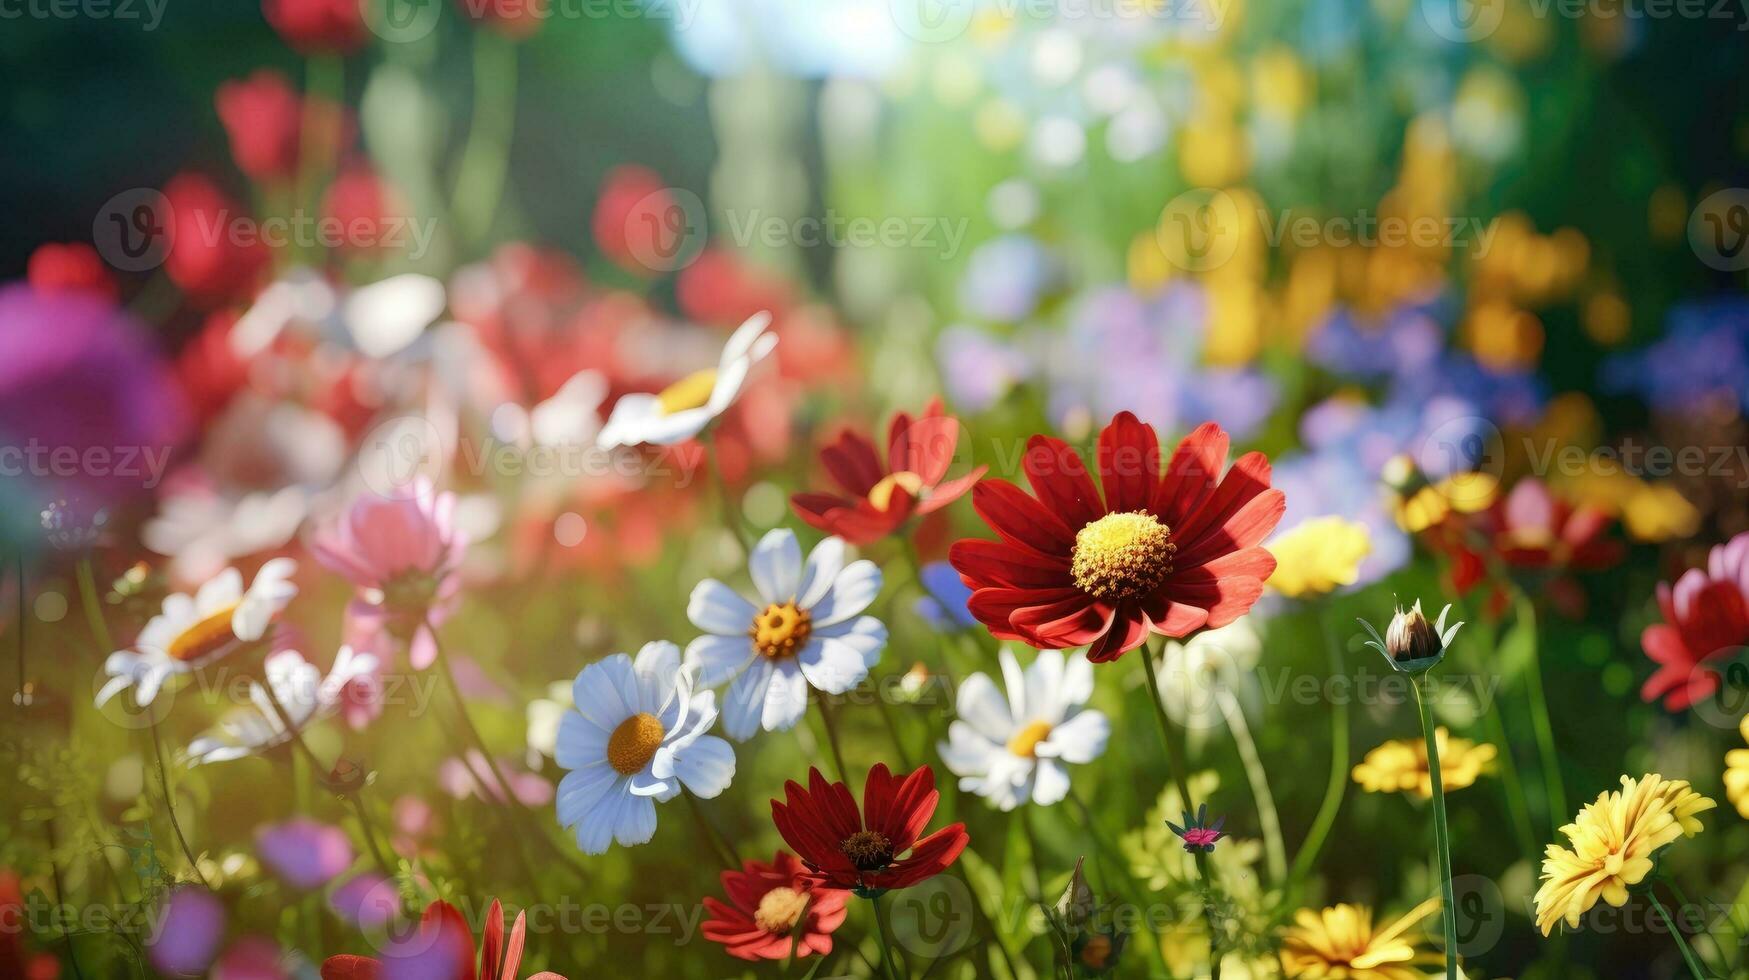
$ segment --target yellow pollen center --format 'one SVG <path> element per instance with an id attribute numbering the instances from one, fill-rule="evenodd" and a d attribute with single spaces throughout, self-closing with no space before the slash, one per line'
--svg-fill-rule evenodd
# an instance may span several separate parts
<path id="1" fill-rule="evenodd" d="M 1170 539 L 1170 529 L 1149 513 L 1137 511 L 1108 514 L 1089 523 L 1077 532 L 1072 555 L 1071 572 L 1078 587 L 1097 598 L 1106 599 L 1136 598 L 1153 592 L 1171 575 L 1176 546 Z"/>
<path id="2" fill-rule="evenodd" d="M 922 487 L 922 478 L 916 473 L 909 471 L 900 471 L 886 476 L 869 491 L 867 497 L 872 506 L 881 511 L 885 511 L 890 508 L 895 490 L 901 488 L 914 498 L 918 496 Z"/>
<path id="3" fill-rule="evenodd" d="M 1052 725 L 1042 721 L 1035 721 L 1028 724 L 1013 736 L 1007 744 L 1008 751 L 1013 755 L 1030 758 L 1035 757 L 1037 744 L 1048 738 L 1052 730 Z"/>
<path id="4" fill-rule="evenodd" d="M 781 604 L 772 604 L 755 616 L 749 632 L 753 647 L 759 654 L 771 659 L 792 657 L 799 653 L 811 635 L 811 617 L 807 610 L 797 609 L 796 603 L 792 600 Z"/>
<path id="5" fill-rule="evenodd" d="M 630 775 L 639 772 L 647 765 L 662 743 L 665 731 L 659 719 L 650 713 L 638 713 L 627 718 L 616 727 L 608 741 L 606 755 L 611 767 L 621 775 Z"/>
<path id="6" fill-rule="evenodd" d="M 777 934 L 788 934 L 800 919 L 808 900 L 807 893 L 789 887 L 779 886 L 768 891 L 760 900 L 754 915 L 755 922 L 762 930 Z"/>
<path id="7" fill-rule="evenodd" d="M 200 660 L 218 651 L 235 639 L 232 626 L 232 617 L 239 603 L 231 603 L 219 609 L 185 629 L 171 641 L 167 652 L 172 659 L 185 663 Z"/>
<path id="8" fill-rule="evenodd" d="M 681 411 L 703 407 L 708 402 L 716 382 L 716 371 L 711 367 L 694 372 L 670 385 L 656 395 L 664 414 L 673 414 Z"/>

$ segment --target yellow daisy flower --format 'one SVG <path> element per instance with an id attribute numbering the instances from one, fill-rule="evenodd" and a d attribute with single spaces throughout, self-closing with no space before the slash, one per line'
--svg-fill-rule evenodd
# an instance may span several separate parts
<path id="1" fill-rule="evenodd" d="M 1749 748 L 1732 750 L 1726 754 L 1726 769 L 1723 778 L 1727 798 L 1744 818 L 1749 819 Z M 1740 726 L 1740 731 L 1745 742 L 1749 742 L 1749 716 L 1745 716 Z"/>
<path id="2" fill-rule="evenodd" d="M 1432 799 L 1432 788 L 1425 741 L 1421 739 L 1388 741 L 1370 751 L 1352 771 L 1353 779 L 1368 792 L 1384 793 L 1397 792 L 1411 793 L 1422 799 Z M 1450 736 L 1446 727 L 1436 729 L 1444 790 L 1448 793 L 1472 785 L 1481 775 L 1491 772 L 1498 750 L 1493 745 Z"/>
<path id="3" fill-rule="evenodd" d="M 1549 844 L 1542 868 L 1542 884 L 1535 896 L 1537 925 L 1546 937 L 1560 921 L 1577 928 L 1582 916 L 1601 898 L 1615 908 L 1626 903 L 1630 887 L 1641 883 L 1654 869 L 1653 855 L 1658 849 L 1685 835 L 1692 836 L 1702 828 L 1695 815 L 1716 806 L 1715 802 L 1693 791 L 1687 782 L 1666 780 L 1658 774 L 1648 774 L 1636 780 L 1624 775 L 1620 792 L 1605 792 L 1579 812 L 1574 822 L 1561 828 L 1572 847 Z"/>
<path id="4" fill-rule="evenodd" d="M 1365 525 L 1336 516 L 1326 516 L 1303 521 L 1280 535 L 1266 547 L 1276 557 L 1277 565 L 1267 584 L 1283 594 L 1295 598 L 1325 594 L 1339 587 L 1353 584 L 1358 578 L 1360 564 L 1371 551 L 1370 533 Z"/>
<path id="5" fill-rule="evenodd" d="M 1385 929 L 1375 931 L 1370 908 L 1343 904 L 1317 911 L 1302 909 L 1295 914 L 1294 924 L 1284 931 L 1279 955 L 1284 976 L 1313 980 L 1417 980 L 1438 974 L 1421 966 L 1443 963 L 1442 953 L 1418 950 L 1403 934 L 1440 906 L 1437 897 L 1424 902 Z"/>

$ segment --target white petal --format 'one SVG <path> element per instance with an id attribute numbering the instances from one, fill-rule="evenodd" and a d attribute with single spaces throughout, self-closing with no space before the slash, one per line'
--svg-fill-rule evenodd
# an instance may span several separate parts
<path id="1" fill-rule="evenodd" d="M 758 609 L 728 586 L 714 579 L 706 579 L 695 586 L 688 601 L 687 616 L 694 626 L 713 634 L 744 637 Z"/>
<path id="2" fill-rule="evenodd" d="M 368 357 L 386 358 L 402 350 L 419 337 L 442 313 L 447 302 L 444 284 L 428 276 L 415 273 L 402 273 L 353 290 L 344 303 L 341 318 L 358 349 Z"/>
<path id="3" fill-rule="evenodd" d="M 1017 726 L 1031 719 L 1037 714 L 1036 707 L 1029 703 L 1027 696 L 1027 687 L 1025 677 L 1010 647 L 1003 644 L 998 655 L 999 665 L 1011 710 L 1011 716 Z"/>
<path id="4" fill-rule="evenodd" d="M 621 811 L 630 797 L 625 777 L 618 777 L 609 783 L 606 789 L 600 792 L 593 806 L 582 811 L 580 818 L 573 824 L 580 848 L 587 854 L 601 854 L 606 852 L 613 842 Z"/>
<path id="5" fill-rule="evenodd" d="M 762 598 L 768 603 L 781 604 L 793 600 L 797 595 L 803 560 L 795 533 L 782 527 L 768 532 L 755 546 L 749 560 L 749 571 L 755 586 Z"/>
<path id="6" fill-rule="evenodd" d="M 732 747 L 724 739 L 713 736 L 703 736 L 673 753 L 672 766 L 675 774 L 690 792 L 701 798 L 708 799 L 716 797 L 729 786 L 736 770 L 736 761 Z"/>
<path id="7" fill-rule="evenodd" d="M 243 594 L 242 577 L 236 568 L 227 567 L 201 586 L 194 598 L 194 607 L 197 614 L 203 617 L 239 601 Z"/>
<path id="8" fill-rule="evenodd" d="M 603 763 L 569 772 L 560 780 L 555 799 L 556 812 L 561 826 L 572 827 L 589 820 L 594 810 L 613 788 L 620 777 L 609 765 Z"/>
<path id="9" fill-rule="evenodd" d="M 808 683 L 794 659 L 777 662 L 772 673 L 771 681 L 767 688 L 760 725 L 767 731 L 785 731 L 791 729 L 800 721 L 808 706 Z"/>
<path id="10" fill-rule="evenodd" d="M 645 797 L 660 797 L 666 794 L 671 795 L 675 787 L 670 780 L 657 777 L 647 765 L 645 769 L 631 776 L 628 783 L 628 789 L 634 796 Z"/>
<path id="11" fill-rule="evenodd" d="M 723 710 L 724 729 L 730 737 L 738 741 L 744 741 L 758 731 L 767 691 L 773 672 L 772 661 L 763 657 L 756 657 L 747 669 L 738 676 L 725 695 Z"/>
<path id="12" fill-rule="evenodd" d="M 800 608 L 810 610 L 821 601 L 834 584 L 837 577 L 843 569 L 846 546 L 843 540 L 835 536 L 823 539 L 810 553 L 804 568 L 796 602 Z"/>
<path id="13" fill-rule="evenodd" d="M 1085 704 L 1092 696 L 1094 685 L 1094 675 L 1092 667 L 1084 654 L 1076 653 L 1066 658 L 1058 694 L 1059 703 L 1066 709 Z"/>
<path id="14" fill-rule="evenodd" d="M 1032 795 L 1033 801 L 1042 806 L 1049 806 L 1059 802 L 1067 795 L 1070 785 L 1069 777 L 1065 769 L 1049 759 L 1039 759 L 1036 765 Z"/>
<path id="15" fill-rule="evenodd" d="M 874 600 L 880 591 L 883 579 L 879 568 L 867 560 L 858 560 L 845 567 L 838 575 L 829 593 L 811 609 L 814 625 L 828 626 L 851 618 L 863 612 Z"/>
<path id="16" fill-rule="evenodd" d="M 555 751 L 555 761 L 562 768 L 576 770 L 602 763 L 606 757 L 606 749 L 611 732 L 600 727 L 576 712 L 567 710 L 559 722 Z"/>
<path id="17" fill-rule="evenodd" d="M 595 725 L 610 733 L 616 726 L 637 711 L 620 692 L 629 688 L 635 690 L 630 658 L 623 654 L 616 654 L 581 669 L 573 685 L 572 694 L 577 711 Z"/>
<path id="18" fill-rule="evenodd" d="M 810 640 L 796 658 L 802 674 L 814 688 L 833 694 L 841 694 L 853 688 L 867 676 L 868 669 L 859 650 L 842 639 L 817 637 Z"/>
<path id="19" fill-rule="evenodd" d="M 1028 706 L 1027 717 L 1039 719 L 1054 725 L 1063 719 L 1064 707 L 1061 697 L 1064 662 L 1063 654 L 1056 650 L 1044 650 L 1039 652 L 1034 661 L 1025 672 L 1025 696 Z"/>
<path id="20" fill-rule="evenodd" d="M 981 775 L 988 772 L 996 754 L 1003 751 L 1002 747 L 988 739 L 964 722 L 956 720 L 949 725 L 948 741 L 938 742 L 938 751 L 949 770 L 960 776 Z"/>
<path id="21" fill-rule="evenodd" d="M 698 684 L 707 687 L 715 687 L 727 682 L 741 672 L 756 654 L 744 632 L 739 635 L 706 635 L 695 638 L 686 648 L 685 662 L 698 670 Z"/>
<path id="22" fill-rule="evenodd" d="M 827 627 L 815 629 L 813 636 L 822 639 L 833 639 L 849 645 L 860 653 L 866 668 L 872 669 L 879 661 L 888 639 L 888 631 L 883 623 L 871 616 L 861 616 L 852 620 Z"/>
<path id="23" fill-rule="evenodd" d="M 958 716 L 987 738 L 998 743 L 1005 744 L 1012 737 L 1016 724 L 1010 713 L 1008 702 L 986 674 L 974 673 L 967 677 L 960 689 L 956 704 Z"/>
<path id="24" fill-rule="evenodd" d="M 623 846 L 637 846 L 648 842 L 653 838 L 657 825 L 655 801 L 650 798 L 629 795 L 621 802 L 614 832 L 615 841 Z"/>
<path id="25" fill-rule="evenodd" d="M 1082 764 L 1091 762 L 1103 753 L 1110 734 L 1110 723 L 1103 713 L 1093 709 L 1081 712 L 1053 729 L 1047 738 L 1034 749 L 1041 758 L 1049 757 L 1057 758 L 1069 763 Z"/>
<path id="26" fill-rule="evenodd" d="M 651 641 L 640 648 L 633 665 L 639 686 L 641 700 L 639 710 L 660 715 L 669 704 L 675 692 L 680 666 L 680 649 L 671 641 Z"/>
<path id="27" fill-rule="evenodd" d="M 768 311 L 760 311 L 747 318 L 732 334 L 724 346 L 719 363 L 726 363 L 730 360 L 745 357 L 754 349 L 756 343 L 772 322 L 772 314 Z"/>
<path id="28" fill-rule="evenodd" d="M 133 692 L 136 705 L 143 708 L 151 704 L 157 695 L 162 685 L 171 673 L 169 669 L 157 664 L 145 664 L 136 678 Z"/>
<path id="29" fill-rule="evenodd" d="M 657 396 L 646 393 L 631 393 L 623 396 L 616 402 L 607 421 L 597 436 L 598 449 L 610 450 L 622 445 L 635 446 L 643 442 L 642 431 L 662 414 L 660 401 Z"/>

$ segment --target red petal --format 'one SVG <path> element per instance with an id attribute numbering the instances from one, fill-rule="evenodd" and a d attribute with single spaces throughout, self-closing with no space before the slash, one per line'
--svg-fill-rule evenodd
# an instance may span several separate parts
<path id="1" fill-rule="evenodd" d="M 1205 422 L 1182 440 L 1176 448 L 1166 468 L 1166 473 L 1156 490 L 1150 509 L 1175 530 L 1216 491 L 1226 460 L 1229 442 L 1227 434 L 1214 422 Z"/>
<path id="2" fill-rule="evenodd" d="M 1065 559 L 1044 555 L 1003 542 L 967 538 L 953 544 L 949 551 L 949 563 L 964 576 L 968 576 L 984 584 L 1033 589 L 1058 589 L 1073 586 L 1068 563 Z"/>
<path id="3" fill-rule="evenodd" d="M 909 857 L 895 863 L 879 875 L 870 876 L 875 887 L 890 888 L 902 888 L 911 886 L 936 875 L 951 865 L 970 842 L 963 823 L 957 823 L 948 826 L 918 841 Z"/>
<path id="4" fill-rule="evenodd" d="M 962 477 L 939 484 L 932 489 L 923 503 L 918 509 L 918 513 L 927 514 L 939 509 L 955 501 L 974 486 L 984 476 L 988 468 L 981 465 Z"/>
<path id="5" fill-rule="evenodd" d="M 349 954 L 342 954 L 327 958 L 321 965 L 320 974 L 322 980 L 378 980 L 381 974 L 381 965 L 377 960 L 366 957 Z"/>
<path id="6" fill-rule="evenodd" d="M 874 445 L 860 434 L 845 429 L 835 442 L 823 448 L 820 453 L 821 459 L 831 476 L 849 495 L 862 498 L 885 476 Z"/>
<path id="7" fill-rule="evenodd" d="M 500 980 L 516 980 L 516 975 L 519 970 L 526 943 L 526 911 L 521 911 L 515 920 L 505 952 Z M 482 980 L 491 980 L 488 976 Z"/>
<path id="8" fill-rule="evenodd" d="M 1076 535 L 1043 504 L 1006 481 L 991 478 L 978 483 L 973 489 L 973 506 L 981 518 L 1006 541 L 1027 547 L 1042 554 L 1070 554 Z"/>
<path id="9" fill-rule="evenodd" d="M 869 544 L 889 534 L 907 519 L 911 510 L 912 499 L 903 489 L 895 489 L 889 511 L 879 511 L 865 500 L 856 501 L 821 493 L 798 493 L 791 497 L 792 510 L 806 523 L 824 532 L 844 538 L 847 542 L 858 545 Z"/>
<path id="10" fill-rule="evenodd" d="M 1042 505 L 1073 532 L 1103 515 L 1105 511 L 1101 498 L 1080 456 L 1063 441 L 1036 434 L 1028 442 L 1022 462 L 1029 483 Z"/>
<path id="11" fill-rule="evenodd" d="M 1029 634 L 1012 623 L 1012 614 L 1018 609 L 1057 601 L 1074 596 L 1085 596 L 1077 589 L 1027 590 L 973 585 L 975 590 L 968 604 L 968 610 L 998 639 L 1029 641 Z"/>
<path id="12" fill-rule="evenodd" d="M 950 417 L 937 416 L 923 418 L 910 423 L 899 442 L 889 442 L 889 471 L 907 470 L 916 473 L 926 486 L 933 486 L 944 477 L 952 461 L 957 445 L 959 426 L 957 420 Z"/>
<path id="13" fill-rule="evenodd" d="M 1188 512 L 1181 526 L 1173 526 L 1173 530 L 1181 534 L 1181 540 L 1195 540 L 1211 529 L 1226 526 L 1241 507 L 1270 488 L 1271 468 L 1266 456 L 1261 453 L 1253 452 L 1241 457 L 1221 480 L 1217 490 L 1194 512 Z"/>
<path id="14" fill-rule="evenodd" d="M 495 898 L 489 907 L 481 940 L 479 975 L 486 980 L 495 980 L 498 972 L 498 958 L 503 942 L 503 911 L 500 901 Z"/>
<path id="15" fill-rule="evenodd" d="M 1189 568 L 1208 563 L 1227 553 L 1257 546 L 1275 529 L 1285 510 L 1285 496 L 1280 490 L 1270 489 L 1253 497 L 1221 525 L 1201 532 L 1199 536 L 1183 538 L 1188 544 L 1181 546 L 1174 560 L 1179 568 Z"/>
<path id="16" fill-rule="evenodd" d="M 1160 479 L 1160 455 L 1158 438 L 1151 426 L 1141 422 L 1129 411 L 1117 413 L 1098 438 L 1097 457 L 1107 512 L 1129 512 L 1147 509 Z"/>
<path id="17" fill-rule="evenodd" d="M 1173 601 L 1164 594 L 1158 594 L 1143 601 L 1142 611 L 1149 619 L 1152 631 L 1169 637 L 1182 638 L 1205 626 L 1208 620 L 1208 610 L 1194 605 Z"/>
<path id="18" fill-rule="evenodd" d="M 1144 644 L 1149 634 L 1148 623 L 1137 607 L 1127 605 L 1117 611 L 1111 620 L 1109 628 L 1088 647 L 1087 657 L 1090 662 L 1098 663 L 1113 661 L 1123 654 Z"/>
<path id="19" fill-rule="evenodd" d="M 1009 624 L 1045 640 L 1047 648 L 1066 649 L 1093 642 L 1107 632 L 1115 614 L 1113 607 L 1076 590 L 1070 594 L 1051 602 L 1017 608 L 1009 616 Z"/>

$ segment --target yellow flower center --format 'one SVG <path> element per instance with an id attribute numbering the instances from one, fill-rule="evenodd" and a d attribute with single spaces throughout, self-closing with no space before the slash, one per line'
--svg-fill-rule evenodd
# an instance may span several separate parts
<path id="1" fill-rule="evenodd" d="M 860 830 L 841 842 L 840 850 L 859 871 L 879 871 L 891 863 L 894 856 L 891 841 L 881 832 L 870 830 Z"/>
<path id="2" fill-rule="evenodd" d="M 800 919 L 808 900 L 808 894 L 789 887 L 779 886 L 770 890 L 761 898 L 754 915 L 755 923 L 767 932 L 778 934 L 788 934 Z"/>
<path id="3" fill-rule="evenodd" d="M 772 604 L 755 616 L 749 632 L 754 649 L 763 656 L 772 659 L 792 657 L 799 653 L 811 635 L 811 615 L 805 610 L 798 609 L 792 600 L 781 604 Z"/>
<path id="4" fill-rule="evenodd" d="M 1052 730 L 1052 725 L 1042 721 L 1035 721 L 1028 724 L 1013 736 L 1007 744 L 1008 751 L 1017 756 L 1030 758 L 1036 756 L 1036 748 L 1039 743 L 1048 738 Z"/>
<path id="5" fill-rule="evenodd" d="M 1077 532 L 1072 557 L 1071 571 L 1077 587 L 1100 599 L 1136 598 L 1153 592 L 1171 575 L 1176 546 L 1170 539 L 1170 529 L 1149 513 L 1137 511 L 1108 514 L 1089 523 Z"/>
<path id="6" fill-rule="evenodd" d="M 895 489 L 901 488 L 914 498 L 918 496 L 922 486 L 922 478 L 916 473 L 909 471 L 901 471 L 886 476 L 870 490 L 867 496 L 869 501 L 877 510 L 886 511 L 891 505 Z"/>
<path id="7" fill-rule="evenodd" d="M 217 652 L 235 639 L 232 626 L 232 617 L 239 603 L 231 603 L 214 612 L 185 629 L 170 642 L 167 653 L 174 660 L 186 663 L 200 660 Z"/>
<path id="8" fill-rule="evenodd" d="M 1617 875 L 1621 870 L 1624 862 L 1622 854 L 1612 852 L 1606 857 L 1603 869 L 1604 873 L 1611 876 Z"/>
<path id="9" fill-rule="evenodd" d="M 663 413 L 670 415 L 681 411 L 703 407 L 708 402 L 716 382 L 716 371 L 711 367 L 694 372 L 670 385 L 657 395 Z"/>
<path id="10" fill-rule="evenodd" d="M 606 755 L 611 767 L 622 775 L 630 775 L 641 771 L 649 762 L 660 746 L 665 735 L 665 731 L 658 717 L 648 713 L 638 713 L 627 718 L 617 726 L 609 738 Z"/>

